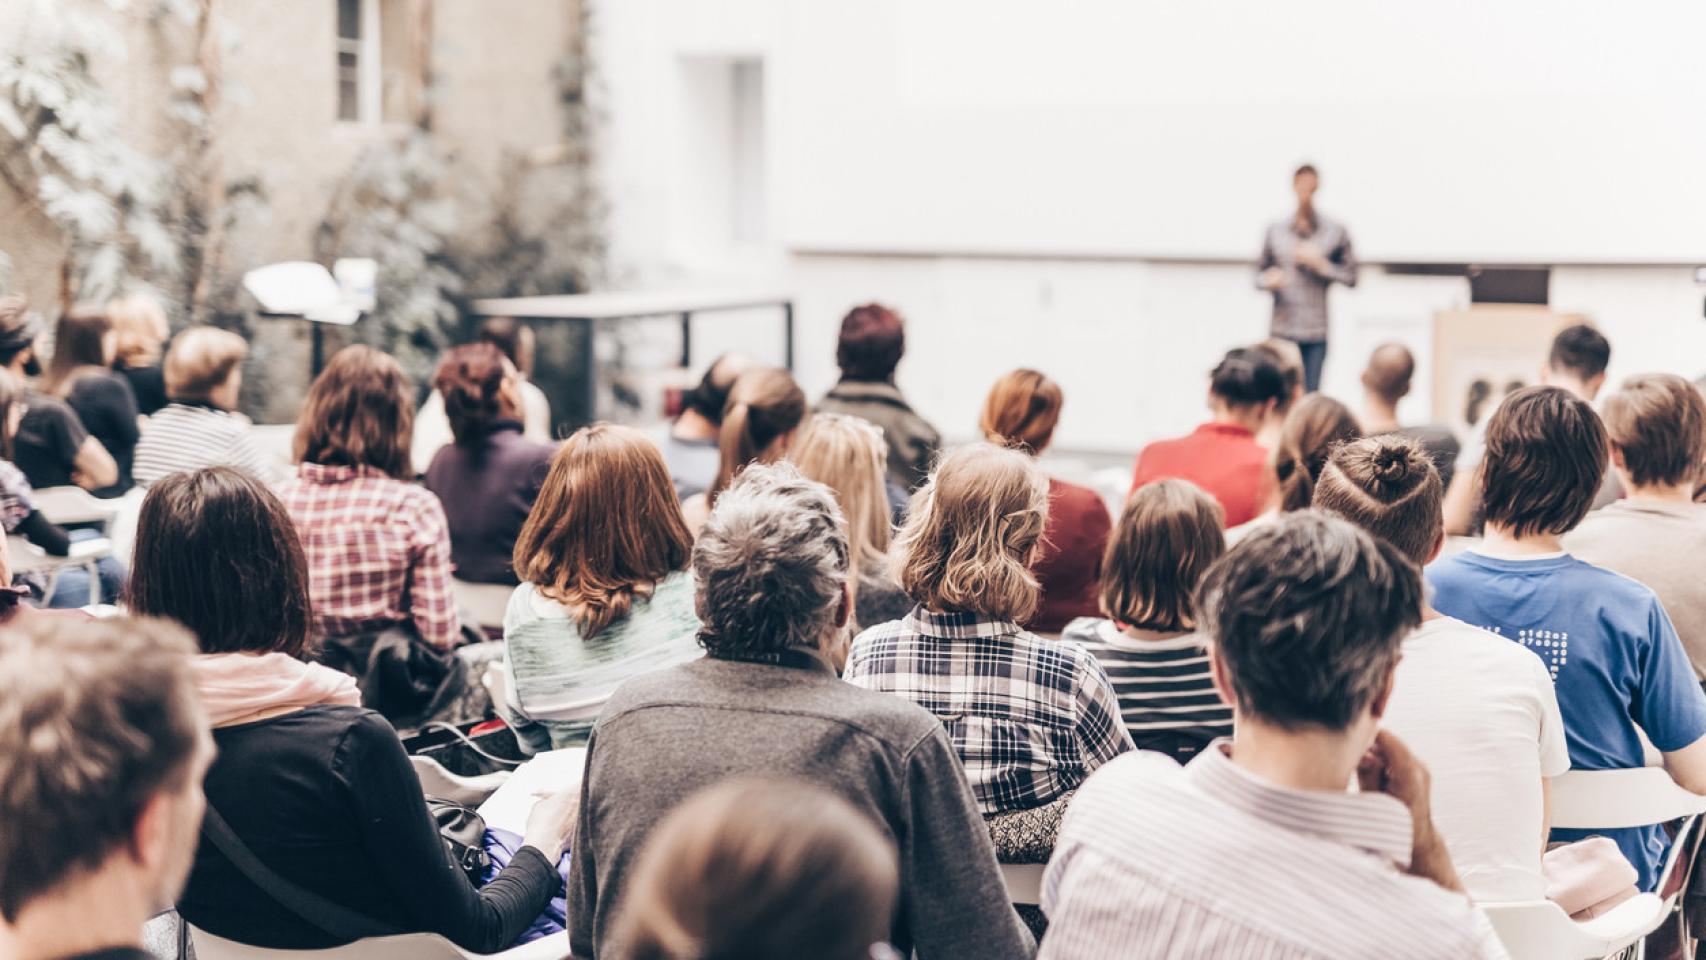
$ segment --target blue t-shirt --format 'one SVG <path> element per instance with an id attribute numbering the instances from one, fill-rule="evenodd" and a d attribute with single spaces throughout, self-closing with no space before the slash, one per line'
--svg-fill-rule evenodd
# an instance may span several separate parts
<path id="1" fill-rule="evenodd" d="M 1426 576 L 1436 592 L 1433 605 L 1441 612 L 1521 643 L 1540 656 L 1552 675 L 1564 723 L 1572 770 L 1626 769 L 1644 766 L 1638 726 L 1661 752 L 1680 750 L 1706 735 L 1706 699 L 1671 622 L 1653 592 L 1636 581 L 1567 555 L 1529 560 L 1506 560 L 1467 551 L 1429 566 Z M 1597 834 L 1613 838 L 1639 873 L 1641 890 L 1653 890 L 1669 843 L 1661 828 L 1655 827 L 1582 831 L 1555 829 L 1551 836 L 1556 842 Z"/>

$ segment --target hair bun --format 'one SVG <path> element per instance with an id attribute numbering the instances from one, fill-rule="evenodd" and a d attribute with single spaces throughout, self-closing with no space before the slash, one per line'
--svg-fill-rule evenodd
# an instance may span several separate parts
<path id="1" fill-rule="evenodd" d="M 1415 462 L 1416 452 L 1413 446 L 1400 441 L 1380 443 L 1372 458 L 1372 469 L 1374 478 L 1382 483 L 1399 484 L 1404 483 L 1418 466 Z"/>

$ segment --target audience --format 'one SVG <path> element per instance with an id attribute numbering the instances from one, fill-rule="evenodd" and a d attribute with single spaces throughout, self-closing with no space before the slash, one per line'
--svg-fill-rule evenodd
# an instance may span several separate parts
<path id="1" fill-rule="evenodd" d="M 36 617 L 17 619 L 0 634 L 0 812 L 0 955 L 12 960 L 152 960 L 142 946 L 143 923 L 172 906 L 191 866 L 203 810 L 202 778 L 214 753 L 191 679 L 191 639 L 179 628 L 162 622 L 124 618 L 105 620 Z"/>
<path id="2" fill-rule="evenodd" d="M 318 949 L 379 932 L 432 931 L 474 952 L 491 953 L 511 944 L 538 916 L 561 885 L 556 869 L 574 822 L 575 794 L 567 790 L 536 805 L 520 851 L 497 877 L 478 892 L 448 859 L 414 771 L 391 724 L 362 704 L 353 679 L 313 662 L 308 564 L 290 518 L 281 501 L 248 473 L 221 467 L 173 474 L 151 487 L 142 509 L 136 543 L 137 571 L 126 598 L 133 612 L 176 619 L 201 638 L 193 675 L 219 750 L 206 779 L 210 842 L 201 844 L 178 910 L 191 924 L 227 939 L 275 949 Z M 361 920 L 335 931 L 281 903 L 246 859 L 251 857 L 286 883 Z"/>
<path id="3" fill-rule="evenodd" d="M 1225 524 L 1231 528 L 1255 518 L 1266 498 L 1267 450 L 1257 442 L 1255 434 L 1272 411 L 1288 397 L 1285 377 L 1266 352 L 1248 348 L 1230 350 L 1211 373 L 1209 393 L 1211 420 L 1184 437 L 1150 443 L 1138 454 L 1132 490 L 1150 481 L 1171 477 L 1188 480 L 1218 499 L 1226 513 Z"/>
<path id="4" fill-rule="evenodd" d="M 603 705 L 622 682 L 633 676 L 696 659 L 701 653 L 691 574 L 687 570 L 692 541 L 660 453 L 644 435 L 629 427 L 600 423 L 573 434 L 554 455 L 542 492 L 516 542 L 513 562 L 523 581 L 511 598 L 503 621 L 509 678 L 508 703 L 498 705 L 527 752 L 583 745 Z"/>
<path id="5" fill-rule="evenodd" d="M 1669 617 L 1651 589 L 1564 553 L 1560 538 L 1582 522 L 1600 486 L 1608 447 L 1605 429 L 1588 402 L 1557 386 L 1534 386 L 1511 393 L 1494 413 L 1485 434 L 1485 456 L 1476 474 L 1487 529 L 1481 546 L 1434 564 L 1428 569 L 1438 611 L 1527 646 L 1545 662 L 1557 688 L 1572 768 L 1587 770 L 1634 768 L 1644 765 L 1642 733 L 1664 754 L 1665 767 L 1683 788 L 1706 794 L 1706 699 Z M 1659 827 L 1593 830 L 1615 840 L 1639 872 L 1641 890 L 1653 890 L 1669 840 Z M 1553 830 L 1552 840 L 1580 839 L 1586 832 Z"/>
<path id="6" fill-rule="evenodd" d="M 873 948 L 888 936 L 900 890 L 896 845 L 863 813 L 838 796 L 808 784 L 750 779 L 727 782 L 690 797 L 663 819 L 639 857 L 612 936 L 617 960 L 695 960 L 738 957 L 747 960 L 884 960 Z"/>
<path id="7" fill-rule="evenodd" d="M 1431 772 L 1435 818 L 1467 890 L 1478 901 L 1542 900 L 1548 891 L 1540 860 L 1548 834 L 1549 780 L 1569 770 L 1570 762 L 1558 703 L 1546 665 L 1527 648 L 1435 611 L 1424 597 L 1420 608 L 1421 624 L 1406 635 L 1383 725 L 1401 737 Z M 1388 435 L 1350 443 L 1335 450 L 1315 490 L 1315 507 L 1344 518 L 1390 544 L 1419 565 L 1437 559 L 1444 541 L 1441 508 L 1443 487 L 1426 451 L 1413 439 Z"/>
<path id="8" fill-rule="evenodd" d="M 1361 430 L 1348 408 L 1330 397 L 1319 393 L 1306 396 L 1294 406 L 1286 419 L 1270 457 L 1272 484 L 1267 508 L 1251 521 L 1227 532 L 1228 543 L 1235 544 L 1255 528 L 1272 522 L 1279 514 L 1307 508 L 1310 504 L 1315 482 L 1333 449 L 1344 442 L 1361 437 Z"/>
<path id="9" fill-rule="evenodd" d="M 1030 568 L 1038 552 L 1047 517 L 1047 481 L 1028 454 L 976 442 L 947 453 L 912 503 L 898 542 L 901 584 L 918 605 L 903 619 L 869 628 L 854 641 L 845 674 L 851 684 L 909 699 L 939 717 L 964 766 L 980 810 L 986 816 L 1042 807 L 1073 791 L 1092 771 L 1134 745 L 1120 720 L 1120 704 L 1101 665 L 1080 645 L 1043 639 L 1017 625 L 1033 617 L 1039 602 L 1039 583 Z"/>
<path id="10" fill-rule="evenodd" d="M 1361 377 L 1364 393 L 1361 425 L 1368 436 L 1395 434 L 1410 437 L 1421 444 L 1438 470 L 1442 483 L 1449 487 L 1460 448 L 1457 438 L 1449 427 L 1437 424 L 1401 426 L 1397 413 L 1400 401 L 1410 393 L 1415 370 L 1415 359 L 1410 350 L 1401 343 L 1389 342 L 1375 348 Z"/>
<path id="11" fill-rule="evenodd" d="M 715 481 L 720 461 L 719 442 L 720 428 L 729 393 L 738 377 L 754 366 L 750 359 L 738 353 L 727 353 L 712 362 L 697 385 L 682 394 L 682 410 L 669 426 L 658 434 L 656 441 L 663 452 L 679 499 L 684 500 L 708 490 Z"/>
<path id="12" fill-rule="evenodd" d="M 536 444 L 549 444 L 553 436 L 553 424 L 549 402 L 543 391 L 530 381 L 534 365 L 535 336 L 531 328 L 510 317 L 492 317 L 482 321 L 476 342 L 493 346 L 500 351 L 512 367 L 519 401 L 517 410 L 525 439 Z M 411 461 L 415 475 L 425 474 L 438 452 L 455 441 L 454 425 L 447 410 L 444 395 L 438 390 L 436 380 L 433 391 L 422 405 L 414 420 Z"/>
<path id="13" fill-rule="evenodd" d="M 93 491 L 99 497 L 117 497 L 131 487 L 134 452 L 139 435 L 137 400 L 127 379 L 111 370 L 117 345 L 113 322 L 103 307 L 80 306 L 62 316 L 56 328 L 54 352 L 43 383 L 44 392 L 67 402 L 89 434 L 111 454 L 117 468 L 117 482 Z"/>
<path id="14" fill-rule="evenodd" d="M 1306 373 L 1301 347 L 1295 342 L 1281 338 L 1271 338 L 1254 345 L 1251 349 L 1266 354 L 1281 372 L 1286 385 L 1281 400 L 1268 414 L 1256 434 L 1257 442 L 1270 451 L 1278 445 L 1283 424 L 1296 403 L 1305 396 L 1305 379 Z"/>
<path id="15" fill-rule="evenodd" d="M 91 490 L 105 489 L 119 482 L 118 468 L 113 458 L 97 439 L 89 435 L 73 410 L 60 399 L 27 387 L 24 412 L 15 434 L 13 462 L 37 489 L 75 485 Z M 27 301 L 20 295 L 0 296 L 0 367 L 25 384 L 42 373 L 34 345 L 42 330 L 40 318 L 27 310 Z"/>
<path id="16" fill-rule="evenodd" d="M 842 320 L 835 355 L 841 378 L 818 403 L 816 410 L 860 417 L 880 427 L 888 446 L 888 483 L 900 504 L 925 482 L 942 446 L 939 432 L 913 409 L 895 383 L 895 371 L 905 351 L 905 323 L 896 311 L 873 302 L 853 308 Z"/>
<path id="17" fill-rule="evenodd" d="M 614 952 L 616 910 L 634 879 L 641 850 L 660 821 L 684 799 L 711 785 L 749 774 L 798 779 L 839 796 L 900 843 L 900 898 L 889 938 L 901 956 L 1027 958 L 1033 950 L 1008 900 L 989 841 L 944 726 L 936 716 L 900 698 L 880 695 L 840 681 L 831 666 L 845 642 L 851 557 L 842 517 L 828 488 L 800 477 L 790 464 L 746 468 L 718 500 L 692 552 L 704 659 L 632 678 L 610 698 L 589 739 L 579 825 L 573 846 L 569 901 L 570 952 L 579 959 Z"/>
<path id="18" fill-rule="evenodd" d="M 829 486 L 846 520 L 853 571 L 848 584 L 853 600 L 855 625 L 876 624 L 898 619 L 911 610 L 912 602 L 895 578 L 888 556 L 893 530 L 884 489 L 887 449 L 880 428 L 862 419 L 844 414 L 818 413 L 811 417 L 788 455 L 804 476 Z"/>
<path id="19" fill-rule="evenodd" d="M 1407 557 L 1343 521 L 1299 510 L 1253 533 L 1210 568 L 1199 592 L 1197 609 L 1210 646 L 1215 685 L 1234 706 L 1235 731 L 1181 768 L 1168 757 L 1141 751 L 1118 759 L 1092 777 L 1077 795 L 1044 878 L 1041 902 L 1052 923 L 1040 957 L 1310 958 L 1317 957 L 1505 957 L 1488 923 L 1464 896 L 1444 841 L 1432 824 L 1428 772 L 1395 735 L 1380 729 L 1405 633 L 1417 624 L 1422 602 L 1421 578 Z"/>
<path id="20" fill-rule="evenodd" d="M 105 308 L 116 336 L 112 368 L 130 384 L 141 416 L 150 416 L 166 405 L 168 400 L 161 364 L 164 346 L 170 335 L 167 315 L 158 300 L 148 294 L 136 293 L 109 302 Z"/>
<path id="21" fill-rule="evenodd" d="M 441 500 L 449 526 L 452 563 L 458 578 L 470 582 L 515 585 L 518 581 L 512 562 L 516 538 L 539 493 L 555 447 L 527 439 L 522 432 L 520 379 L 498 348 L 482 343 L 453 348 L 441 363 L 434 377 L 435 393 L 450 424 L 454 442 L 441 448 L 426 471 L 424 485 Z"/>
<path id="22" fill-rule="evenodd" d="M 1100 493 L 1050 476 L 1048 480 L 1047 518 L 1040 550 L 1031 568 L 1040 585 L 1041 594 L 1037 610 L 1026 625 L 1037 632 L 1056 634 L 1075 618 L 1097 614 L 1097 590 L 1101 560 L 1112 523 Z M 1061 412 L 1064 397 L 1058 384 L 1036 370 L 1020 369 L 999 378 L 985 401 L 979 428 L 986 440 L 1039 458 L 1050 443 Z"/>
<path id="23" fill-rule="evenodd" d="M 278 479 L 277 470 L 254 442 L 247 419 L 236 412 L 242 380 L 242 364 L 247 354 L 247 342 L 235 333 L 207 325 L 186 329 L 174 339 L 164 361 L 163 376 L 170 403 L 149 416 L 136 447 L 134 477 L 137 484 L 146 486 L 172 473 L 223 464 L 247 470 L 266 482 Z"/>
<path id="24" fill-rule="evenodd" d="M 716 475 L 707 489 L 686 499 L 682 507 L 690 530 L 696 537 L 719 494 L 743 468 L 752 463 L 772 463 L 785 456 L 807 412 L 805 395 L 788 372 L 777 368 L 757 368 L 742 374 L 731 388 L 719 430 L 719 463 Z"/>
<path id="25" fill-rule="evenodd" d="M 1604 421 L 1610 444 L 1612 465 L 1626 498 L 1593 512 L 1562 539 L 1562 545 L 1580 560 L 1621 573 L 1652 589 L 1672 619 L 1698 678 L 1706 678 L 1706 583 L 1688 560 L 1706 551 L 1706 505 L 1692 502 L 1706 454 L 1706 403 L 1693 385 L 1676 375 L 1652 374 L 1630 378 L 1604 403 Z"/>
<path id="26" fill-rule="evenodd" d="M 1099 586 L 1099 603 L 1106 616 L 1078 618 L 1066 627 L 1061 639 L 1082 644 L 1102 665 L 1119 700 L 1122 719 L 1137 748 L 1165 753 L 1183 762 L 1212 740 L 1232 734 L 1232 712 L 1213 687 L 1205 639 L 1198 632 L 1192 596 L 1204 571 L 1225 552 L 1221 505 L 1187 481 L 1168 479 L 1144 485 L 1130 496 L 1106 547 Z"/>

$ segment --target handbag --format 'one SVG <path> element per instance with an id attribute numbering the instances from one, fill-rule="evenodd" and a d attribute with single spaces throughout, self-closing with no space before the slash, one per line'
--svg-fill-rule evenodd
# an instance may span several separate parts
<path id="1" fill-rule="evenodd" d="M 483 819 L 474 809 L 454 801 L 426 797 L 427 806 L 435 821 L 448 857 L 468 878 L 471 884 L 477 887 L 481 884 L 491 863 L 491 858 L 484 848 L 486 825 Z"/>

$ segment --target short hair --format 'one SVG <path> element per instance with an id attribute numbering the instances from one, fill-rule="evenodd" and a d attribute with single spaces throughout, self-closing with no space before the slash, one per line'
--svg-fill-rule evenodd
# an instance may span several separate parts
<path id="1" fill-rule="evenodd" d="M 688 565 L 692 541 L 664 459 L 655 444 L 635 428 L 603 423 L 579 429 L 557 450 L 534 505 L 514 544 L 513 565 L 519 579 L 535 584 L 543 595 L 566 606 L 586 638 L 628 614 L 635 600 L 650 597 L 658 581 Z"/>
<path id="2" fill-rule="evenodd" d="M 1622 454 L 1624 466 L 1636 486 L 1670 485 L 1695 482 L 1700 478 L 1702 461 L 1706 456 L 1706 399 L 1686 380 L 1673 374 L 1645 374 L 1626 379 L 1619 390 L 1605 400 L 1603 421 L 1611 444 Z"/>
<path id="3" fill-rule="evenodd" d="M 30 903 L 101 867 L 113 853 L 131 843 L 137 820 L 154 797 L 189 787 L 205 721 L 197 704 L 190 660 L 194 647 L 185 631 L 165 621 L 124 617 L 97 619 L 24 616 L 0 630 L 0 779 L 0 918 L 12 924 Z"/>
<path id="4" fill-rule="evenodd" d="M 1563 388 L 1549 386 L 1527 386 L 1508 395 L 1490 417 L 1485 437 L 1486 451 L 1481 472 L 1481 498 L 1485 522 L 1508 528 L 1518 538 L 1539 533 L 1564 534 L 1579 524 L 1591 508 L 1603 480 L 1608 454 L 1607 435 L 1601 420 L 1590 405 Z"/>
<path id="5" fill-rule="evenodd" d="M 1040 600 L 1040 584 L 1029 567 L 1045 529 L 1048 509 L 1048 481 L 1029 454 L 987 443 L 971 443 L 948 453 L 910 503 L 896 546 L 901 561 L 898 580 L 912 600 L 940 610 L 973 613 L 984 617 L 1024 622 L 1032 616 Z"/>
<path id="6" fill-rule="evenodd" d="M 413 472 L 410 451 L 413 421 L 412 387 L 398 363 L 390 356 L 365 345 L 351 345 L 336 353 L 313 383 L 300 413 L 294 440 L 294 456 L 299 462 L 372 468 L 394 478 L 408 479 Z"/>
<path id="7" fill-rule="evenodd" d="M 247 342 L 236 333 L 211 326 L 196 326 L 184 330 L 173 339 L 163 365 L 163 380 L 168 397 L 173 400 L 206 401 L 214 391 L 227 382 L 234 370 L 243 362 L 248 350 Z"/>
<path id="8" fill-rule="evenodd" d="M 750 366 L 746 357 L 739 354 L 727 353 L 716 358 L 706 370 L 699 383 L 682 394 L 683 407 L 694 411 L 713 424 L 720 425 L 730 392 L 735 382 Z"/>
<path id="9" fill-rule="evenodd" d="M 1443 484 L 1438 471 L 1424 448 L 1413 439 L 1400 435 L 1388 434 L 1347 442 L 1333 451 L 1317 483 L 1312 501 L 1315 508 L 1341 517 L 1394 545 L 1418 565 L 1427 562 L 1443 531 Z"/>
<path id="10" fill-rule="evenodd" d="M 1281 373 L 1284 381 L 1284 389 L 1276 408 L 1277 412 L 1284 413 L 1288 411 L 1293 401 L 1301 392 L 1305 377 L 1305 368 L 1301 350 L 1296 342 L 1282 338 L 1271 338 L 1254 345 L 1250 349 L 1264 354 L 1270 358 Z"/>
<path id="11" fill-rule="evenodd" d="M 434 374 L 433 385 L 439 394 L 456 444 L 477 454 L 492 427 L 504 414 L 500 392 L 503 384 L 510 374 L 505 355 L 491 343 L 478 343 L 455 347 L 447 352 Z"/>
<path id="12" fill-rule="evenodd" d="M 1549 351 L 1548 364 L 1551 369 L 1573 374 L 1583 379 L 1590 379 L 1605 372 L 1609 364 L 1611 349 L 1609 342 L 1598 330 L 1588 324 L 1577 324 L 1565 328 L 1554 337 Z"/>
<path id="13" fill-rule="evenodd" d="M 1310 163 L 1303 163 L 1294 169 L 1293 178 L 1294 181 L 1298 178 L 1307 174 L 1319 178 L 1319 173 L 1316 167 Z"/>
<path id="14" fill-rule="evenodd" d="M 1273 467 L 1280 497 L 1280 509 L 1287 511 L 1303 509 L 1310 505 L 1316 481 L 1332 451 L 1340 444 L 1361 437 L 1361 430 L 1353 414 L 1342 403 L 1323 394 L 1314 394 L 1301 399 L 1286 417 L 1273 453 Z"/>
<path id="15" fill-rule="evenodd" d="M 221 466 L 170 474 L 151 485 L 140 509 L 131 572 L 124 600 L 134 613 L 174 619 L 195 633 L 202 653 L 282 653 L 304 661 L 314 658 L 308 567 L 298 532 L 286 507 L 268 487 L 245 471 Z"/>
<path id="16" fill-rule="evenodd" d="M 145 293 L 134 293 L 108 302 L 106 310 L 112 322 L 116 337 L 114 360 L 116 364 L 132 367 L 146 367 L 158 363 L 161 358 L 162 346 L 170 335 L 168 316 L 157 298 Z"/>
<path id="17" fill-rule="evenodd" d="M 1288 397 L 1284 374 L 1267 351 L 1250 348 L 1236 348 L 1229 351 L 1211 373 L 1210 384 L 1211 393 L 1229 406 L 1235 408 L 1249 408 L 1269 402 L 1283 403 Z"/>
<path id="18" fill-rule="evenodd" d="M 1387 686 L 1399 658 L 1402 637 L 1420 622 L 1423 593 L 1420 569 L 1395 547 L 1342 520 L 1309 509 L 1283 515 L 1249 534 L 1208 570 L 1198 594 L 1200 621 L 1225 672 L 1239 714 L 1289 729 L 1316 728 L 1343 731 Z"/>
<path id="19" fill-rule="evenodd" d="M 1183 631 L 1195 626 L 1193 596 L 1204 571 L 1225 552 L 1224 510 L 1219 502 L 1192 483 L 1178 479 L 1164 479 L 1141 486 L 1130 495 L 1108 539 L 1102 563 L 1099 597 L 1103 613 L 1120 624 L 1155 631 Z"/>
<path id="20" fill-rule="evenodd" d="M 495 316 L 486 318 L 480 325 L 477 336 L 477 342 L 492 345 L 501 351 L 525 378 L 532 375 L 534 363 L 535 334 L 530 327 L 512 317 Z"/>
<path id="21" fill-rule="evenodd" d="M 774 461 L 781 453 L 777 441 L 798 427 L 807 414 L 807 398 L 790 373 L 779 368 L 759 368 L 743 373 L 731 388 L 719 427 L 719 470 L 707 494 L 707 499 L 712 500 L 725 489 L 736 474 L 750 463 Z"/>
<path id="22" fill-rule="evenodd" d="M 654 830 L 639 855 L 616 916 L 612 941 L 618 944 L 620 960 L 672 960 L 740 957 L 749 960 L 791 960 L 800 956 L 828 960 L 868 960 L 872 945 L 889 936 L 899 893 L 898 857 L 893 841 L 866 814 L 838 796 L 806 782 L 739 778 L 704 789 L 677 806 Z"/>
<path id="23" fill-rule="evenodd" d="M 77 378 L 92 370 L 106 368 L 110 362 L 106 349 L 106 339 L 114 324 L 103 306 L 92 304 L 78 304 L 61 316 L 55 329 L 54 351 L 47 370 L 43 385 L 46 392 L 63 396 L 67 394 Z"/>
<path id="24" fill-rule="evenodd" d="M 1361 377 L 1361 381 L 1366 388 L 1386 403 L 1395 405 L 1410 392 L 1415 371 L 1415 359 L 1410 350 L 1402 344 L 1389 342 L 1375 348 Z"/>
<path id="25" fill-rule="evenodd" d="M 905 346 L 904 321 L 898 313 L 880 304 L 872 303 L 853 308 L 842 320 L 837 346 L 837 363 L 845 380 L 877 382 L 890 380 L 903 355 Z"/>
<path id="26" fill-rule="evenodd" d="M 1019 368 L 1000 377 L 991 388 L 981 413 L 979 428 L 987 441 L 1033 454 L 1039 453 L 1050 443 L 1063 406 L 1063 393 L 1058 383 L 1036 370 Z"/>
<path id="27" fill-rule="evenodd" d="M 850 554 L 842 516 L 831 491 L 825 485 L 804 478 L 793 465 L 785 461 L 770 465 L 754 465 L 744 470 L 717 500 L 692 550 L 692 565 L 697 581 L 696 605 L 701 624 L 699 640 L 712 656 L 770 653 L 791 648 L 815 649 L 834 624 L 850 568 Z"/>

